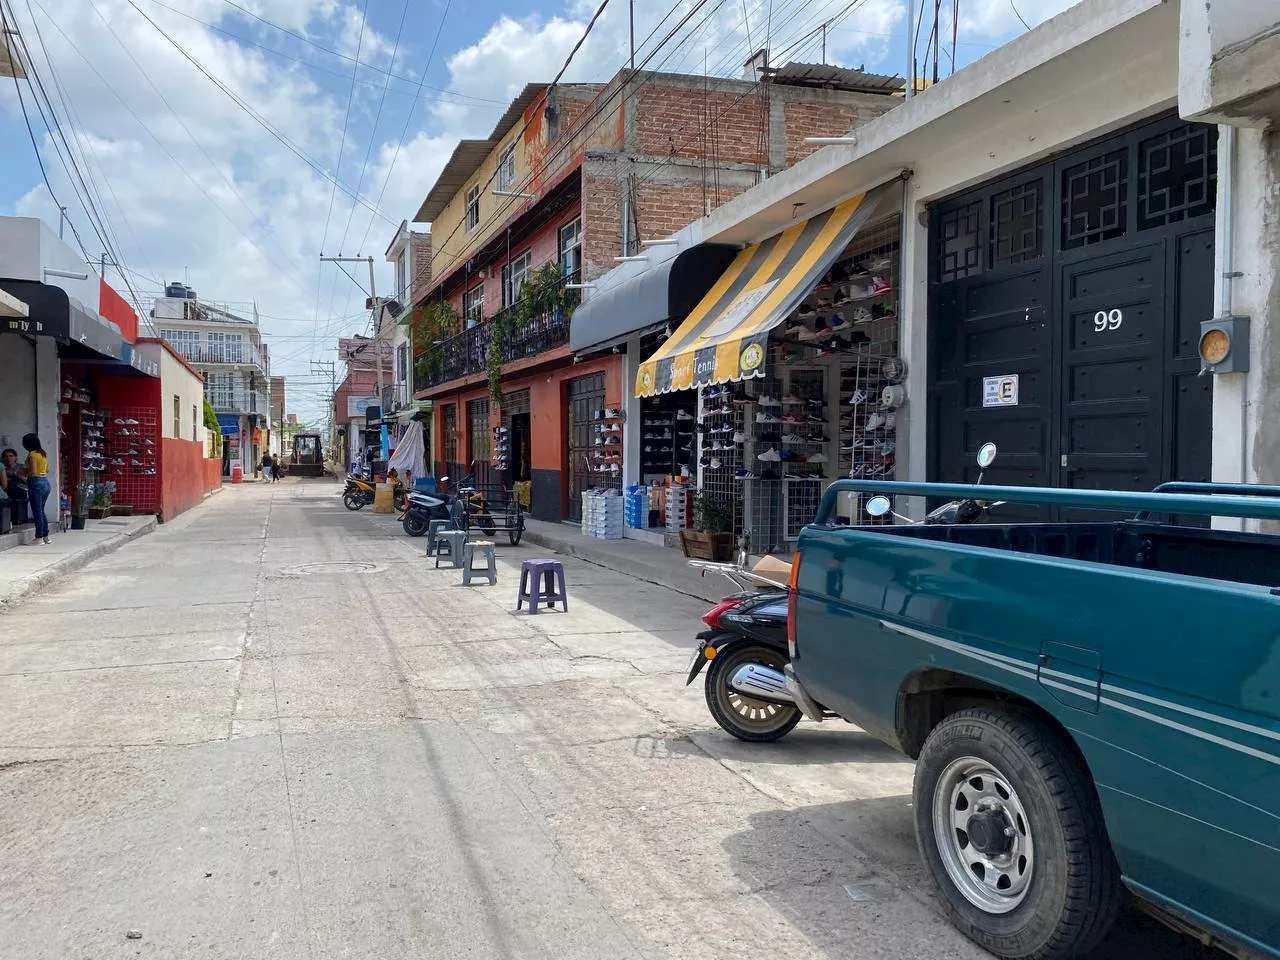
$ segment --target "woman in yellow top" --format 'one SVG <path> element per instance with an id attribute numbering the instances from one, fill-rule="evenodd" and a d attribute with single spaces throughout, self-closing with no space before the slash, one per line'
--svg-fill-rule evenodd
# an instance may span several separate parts
<path id="1" fill-rule="evenodd" d="M 32 432 L 23 436 L 22 445 L 27 452 L 26 465 L 28 499 L 34 520 L 36 539 L 44 544 L 50 544 L 49 527 L 45 509 L 51 489 L 48 474 L 49 467 L 47 454 L 43 448 L 38 436 Z"/>

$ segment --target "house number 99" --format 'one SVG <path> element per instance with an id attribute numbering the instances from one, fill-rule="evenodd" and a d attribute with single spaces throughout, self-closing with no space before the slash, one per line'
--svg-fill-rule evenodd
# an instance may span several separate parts
<path id="1" fill-rule="evenodd" d="M 1121 310 L 1117 308 L 1109 311 L 1101 310 L 1095 313 L 1093 320 L 1095 332 L 1113 331 L 1119 329 L 1123 322 L 1123 315 Z"/>

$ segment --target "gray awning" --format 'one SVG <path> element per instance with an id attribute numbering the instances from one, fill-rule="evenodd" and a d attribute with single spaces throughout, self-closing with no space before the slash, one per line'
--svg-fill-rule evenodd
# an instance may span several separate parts
<path id="1" fill-rule="evenodd" d="M 570 348 L 576 352 L 616 341 L 629 335 L 667 321 L 680 321 L 696 306 L 732 261 L 737 252 L 737 247 L 721 244 L 704 244 L 688 249 L 609 289 L 587 298 L 573 313 L 570 325 Z"/>
<path id="2" fill-rule="evenodd" d="M 6 320 L 0 330 L 56 338 L 63 345 L 60 349 L 70 358 L 89 361 L 98 360 L 122 361 L 125 344 L 124 338 L 95 312 L 68 295 L 61 287 L 32 281 L 0 280 L 0 288 L 29 304 L 28 318 Z"/>

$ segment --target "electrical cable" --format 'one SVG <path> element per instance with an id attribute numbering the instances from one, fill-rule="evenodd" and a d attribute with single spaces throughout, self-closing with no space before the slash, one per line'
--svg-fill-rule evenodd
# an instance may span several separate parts
<path id="1" fill-rule="evenodd" d="M 107 80 L 54 19 L 45 11 L 50 23 L 97 77 L 105 88 L 109 91 L 161 150 L 193 184 L 219 213 L 240 232 L 242 236 L 270 262 L 270 256 L 225 210 L 208 192 L 187 168 L 181 163 Z M 306 290 L 306 285 L 287 271 L 282 270 L 281 274 L 302 289 Z"/>
<path id="2" fill-rule="evenodd" d="M 277 128 L 254 110 L 238 95 L 208 70 L 165 30 L 136 5 L 135 0 L 126 0 L 161 36 L 223 93 L 282 144 L 324 179 L 332 183 L 355 201 L 371 210 L 386 222 L 392 224 L 398 223 L 341 182 L 335 174 L 331 174 L 318 163 L 310 158 L 305 152 Z"/>
<path id="3" fill-rule="evenodd" d="M 425 100 L 464 105 L 499 107 L 505 106 L 502 101 L 474 96 L 456 91 L 424 84 L 411 76 L 395 73 L 366 62 L 360 66 L 370 72 L 384 74 L 388 77 L 418 87 L 418 97 Z M 238 43 L 252 46 L 278 57 L 345 80 L 349 80 L 349 75 L 289 54 L 235 33 L 158 0 L 149 1 L 172 13 L 185 18 L 226 36 Z M 332 50 L 249 12 L 253 17 L 334 57 L 351 62 L 352 58 L 338 51 Z M 439 96 L 421 96 L 421 89 L 435 90 Z M 361 85 L 377 86 L 380 82 L 371 80 L 357 80 Z M 390 91 L 396 95 L 409 95 L 403 91 Z"/>

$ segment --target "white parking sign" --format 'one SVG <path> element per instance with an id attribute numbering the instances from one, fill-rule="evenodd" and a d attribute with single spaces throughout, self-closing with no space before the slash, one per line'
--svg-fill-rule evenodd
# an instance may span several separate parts
<path id="1" fill-rule="evenodd" d="M 983 407 L 1014 406 L 1018 405 L 1018 395 L 1019 379 L 1018 375 L 1004 375 L 1006 376 L 989 377 L 983 378 Z"/>

